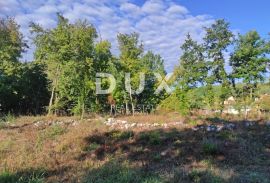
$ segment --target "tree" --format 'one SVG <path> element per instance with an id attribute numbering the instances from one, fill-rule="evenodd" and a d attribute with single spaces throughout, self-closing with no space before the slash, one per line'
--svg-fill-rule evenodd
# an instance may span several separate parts
<path id="1" fill-rule="evenodd" d="M 19 25 L 11 18 L 7 18 L 5 19 L 0 19 L 0 68 L 3 70 L 8 71 L 12 65 L 18 63 L 22 53 L 27 46 L 25 41 L 24 41 L 22 33 L 19 30 Z"/>
<path id="2" fill-rule="evenodd" d="M 240 80 L 243 84 L 239 85 L 238 83 L 238 87 L 241 87 L 239 95 L 245 102 L 245 107 L 253 101 L 258 84 L 260 82 L 264 80 L 264 75 L 267 71 L 267 63 L 269 63 L 269 59 L 266 56 L 267 48 L 266 43 L 260 36 L 256 31 L 251 31 L 244 35 L 239 35 L 239 38 L 236 43 L 236 47 L 234 51 L 231 56 L 230 63 L 232 67 L 232 72 L 231 76 L 234 80 L 234 83 L 236 82 L 235 80 Z M 236 85 L 234 84 L 234 88 L 236 91 Z"/>
<path id="3" fill-rule="evenodd" d="M 114 69 L 116 68 L 115 57 L 114 59 L 110 50 L 111 49 L 111 45 L 110 42 L 106 41 L 99 41 L 95 46 L 95 53 L 93 65 L 94 71 L 94 75 L 96 75 L 96 73 L 110 73 L 114 75 L 117 75 L 121 69 Z M 105 95 L 97 95 L 95 101 L 95 105 L 96 111 L 106 110 L 106 104 L 108 103 L 107 98 Z M 108 80 L 109 79 L 102 79 L 103 83 L 102 84 L 106 89 L 109 84 L 110 84 Z"/>
<path id="4" fill-rule="evenodd" d="M 49 98 L 48 83 L 47 76 L 45 72 L 45 66 L 43 63 L 33 62 L 27 62 L 29 63 L 24 63 L 20 66 L 20 70 L 19 75 L 17 88 L 19 100 L 16 105 L 18 108 L 17 110 L 19 114 L 30 114 L 28 115 L 35 114 L 33 115 L 41 114 L 45 112 L 45 107 L 47 106 L 47 102 Z"/>
<path id="5" fill-rule="evenodd" d="M 52 113 L 53 109 L 57 107 L 59 100 L 59 81 L 64 63 L 68 61 L 72 56 L 73 52 L 70 48 L 69 40 L 70 42 L 70 32 L 68 20 L 61 15 L 57 14 L 58 19 L 58 23 L 56 28 L 49 30 L 47 30 L 38 25 L 34 23 L 31 23 L 30 28 L 31 28 L 31 32 L 34 36 L 33 41 L 36 46 L 36 49 L 34 53 L 35 59 L 37 61 L 46 63 L 47 69 L 47 74 L 50 81 L 51 89 L 51 95 L 48 108 L 48 112 L 49 116 Z"/>
<path id="6" fill-rule="evenodd" d="M 138 97 L 138 103 L 146 105 L 149 109 L 149 107 L 154 108 L 159 104 L 161 100 L 163 100 L 166 96 L 165 92 L 162 92 L 158 94 L 155 94 L 155 91 L 158 87 L 159 82 L 158 82 L 156 77 L 155 74 L 156 73 L 160 74 L 163 78 L 165 77 L 166 73 L 164 66 L 164 61 L 160 55 L 156 54 L 155 55 L 152 51 L 148 51 L 147 53 L 142 56 L 141 71 L 145 72 L 145 85 L 144 90 Z"/>
<path id="7" fill-rule="evenodd" d="M 224 102 L 228 96 L 230 92 L 230 87 L 229 89 L 230 84 L 228 78 L 228 76 L 225 69 L 225 61 L 224 54 L 227 50 L 228 46 L 232 44 L 233 40 L 233 34 L 229 29 L 229 23 L 228 24 L 224 19 L 218 20 L 208 28 L 205 28 L 206 32 L 206 36 L 204 37 L 206 53 L 210 62 L 210 75 L 207 79 L 208 87 L 210 91 L 211 89 L 211 85 L 216 84 L 220 84 L 221 86 L 221 93 L 219 97 L 220 101 L 220 107 L 221 111 L 223 110 L 224 106 Z"/>
<path id="8" fill-rule="evenodd" d="M 20 77 L 19 74 L 21 62 L 20 64 L 19 59 L 24 50 L 27 46 L 19 29 L 19 25 L 11 18 L 6 18 L 4 19 L 0 19 L 0 103 L 2 112 L 15 112 L 17 107 L 16 103 L 20 100 L 19 93 L 19 89 L 20 89 L 18 81 Z"/>
<path id="9" fill-rule="evenodd" d="M 127 34 L 121 34 L 121 33 L 117 36 L 119 45 L 120 53 L 120 63 L 121 63 L 125 73 L 129 73 L 130 75 L 130 81 L 131 86 L 138 86 L 140 81 L 139 76 L 139 72 L 142 72 L 141 67 L 141 59 L 143 52 L 143 47 L 142 43 L 139 43 L 139 36 L 137 33 Z M 128 90 L 129 100 L 131 104 L 132 110 L 132 114 L 134 114 L 135 110 L 134 106 L 134 102 L 136 102 L 136 94 L 132 94 L 131 87 Z M 128 101 L 125 92 L 126 109 L 126 113 L 128 110 Z"/>
<path id="10" fill-rule="evenodd" d="M 36 60 L 46 63 L 48 76 L 51 82 L 51 94 L 48 111 L 50 115 L 53 108 L 68 108 L 73 105 L 71 111 L 76 114 L 80 114 L 82 118 L 85 111 L 87 100 L 91 91 L 94 93 L 94 70 L 93 66 L 95 57 L 95 46 L 94 41 L 97 36 L 95 28 L 86 21 L 78 21 L 71 25 L 66 18 L 59 14 L 58 15 L 58 24 L 56 28 L 50 30 L 46 30 L 35 24 L 31 24 L 32 30 L 35 35 L 34 41 L 36 45 L 36 49 L 35 56 Z"/>
<path id="11" fill-rule="evenodd" d="M 205 62 L 205 58 L 203 54 L 204 53 L 204 49 L 202 45 L 199 45 L 196 41 L 192 40 L 190 34 L 188 34 L 184 44 L 180 47 L 183 51 L 183 55 L 181 56 L 180 61 L 179 75 L 181 86 L 186 90 L 200 86 L 203 86 L 205 82 L 206 76 L 207 78 L 208 72 L 207 63 Z"/>

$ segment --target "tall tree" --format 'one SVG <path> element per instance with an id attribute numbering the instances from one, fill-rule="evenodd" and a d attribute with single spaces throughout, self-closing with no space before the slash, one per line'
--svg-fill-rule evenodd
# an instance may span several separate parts
<path id="1" fill-rule="evenodd" d="M 51 95 L 48 108 L 48 114 L 50 115 L 55 107 L 56 108 L 59 101 L 59 78 L 60 78 L 64 63 L 70 60 L 71 56 L 73 52 L 71 51 L 69 42 L 70 40 L 70 33 L 68 20 L 61 15 L 57 13 L 58 22 L 57 27 L 48 31 L 37 24 L 33 23 L 30 24 L 31 31 L 34 36 L 33 40 L 35 45 L 36 45 L 36 49 L 34 54 L 35 60 L 46 63 L 47 69 L 47 73 L 48 77 L 51 82 Z"/>
<path id="2" fill-rule="evenodd" d="M 142 43 L 139 42 L 139 36 L 137 33 L 127 34 L 121 34 L 121 33 L 117 35 L 119 45 L 120 53 L 120 62 L 122 65 L 125 73 L 129 73 L 130 75 L 131 86 L 138 86 L 140 81 L 139 76 L 139 72 L 142 72 L 141 67 L 141 59 L 143 52 L 143 47 Z M 132 108 L 132 112 L 134 115 L 135 108 L 134 104 L 136 101 L 136 94 L 133 94 L 130 87 L 128 92 L 129 100 Z M 126 111 L 128 111 L 127 104 L 127 97 L 125 94 L 126 106 Z"/>
<path id="3" fill-rule="evenodd" d="M 206 34 L 204 38 L 205 43 L 205 47 L 208 57 L 209 61 L 211 62 L 210 67 L 210 75 L 207 80 L 208 80 L 208 86 L 210 90 L 209 91 L 211 90 L 211 85 L 216 84 L 220 84 L 221 86 L 221 93 L 218 97 L 220 101 L 219 102 L 221 111 L 223 110 L 224 106 L 224 102 L 228 96 L 230 92 L 229 85 L 230 87 L 229 79 L 228 81 L 228 76 L 225 69 L 225 59 L 224 54 L 227 50 L 228 46 L 232 44 L 234 36 L 232 32 L 229 29 L 229 23 L 222 19 L 218 20 L 208 28 L 205 28 L 206 32 Z"/>
<path id="4" fill-rule="evenodd" d="M 158 81 L 155 75 L 155 73 L 161 74 L 160 75 L 164 78 L 166 74 L 166 72 L 164 66 L 164 61 L 160 55 L 156 54 L 155 55 L 152 51 L 148 51 L 147 53 L 142 56 L 141 71 L 145 72 L 145 85 L 144 90 L 138 97 L 139 103 L 144 105 L 143 106 L 143 112 L 146 106 L 146 109 L 147 107 L 149 112 L 149 108 L 154 108 L 159 104 L 161 100 L 165 98 L 166 95 L 164 91 L 159 93 L 160 94 L 156 94 L 155 91 L 158 87 L 159 82 Z"/>
<path id="5" fill-rule="evenodd" d="M 180 59 L 179 77 L 180 77 L 181 86 L 186 90 L 200 86 L 204 86 L 205 80 L 208 74 L 208 70 L 204 55 L 204 50 L 203 46 L 198 44 L 196 41 L 192 40 L 190 34 L 188 34 L 184 44 L 181 47 L 183 54 Z"/>
<path id="6" fill-rule="evenodd" d="M 7 18 L 1 19 L 0 17 L 0 109 L 4 112 L 14 112 L 17 108 L 17 103 L 20 99 L 19 95 L 20 91 L 19 82 L 18 82 L 20 77 L 19 75 L 21 63 L 20 64 L 19 59 L 24 50 L 27 46 L 23 38 L 23 36 L 19 30 L 19 25 L 11 18 Z"/>
<path id="7" fill-rule="evenodd" d="M 80 114 L 82 118 L 85 111 L 87 100 L 91 91 L 94 91 L 94 72 L 93 65 L 95 57 L 95 46 L 94 41 L 97 36 L 95 28 L 86 21 L 78 21 L 71 25 L 66 18 L 59 14 L 58 15 L 58 23 L 56 28 L 50 30 L 46 30 L 35 24 L 31 24 L 32 30 L 35 35 L 34 41 L 36 45 L 36 49 L 35 56 L 36 60 L 41 61 L 46 63 L 47 67 L 48 76 L 51 81 L 51 96 L 49 104 L 48 114 L 51 114 L 53 107 L 62 108 L 67 104 L 73 106 L 72 109 L 73 113 Z"/>
<path id="8" fill-rule="evenodd" d="M 20 26 L 11 18 L 8 18 L 4 19 L 0 19 L 0 65 L 1 69 L 3 69 L 7 70 L 12 64 L 20 62 L 19 61 L 19 59 L 24 50 L 27 46 L 25 41 L 24 41 L 22 33 L 19 30 Z"/>
<path id="9" fill-rule="evenodd" d="M 232 55 L 231 54 L 230 64 L 232 67 L 232 75 L 231 73 L 233 79 L 238 79 L 244 83 L 242 91 L 249 93 L 251 100 L 254 96 L 254 90 L 256 89 L 259 82 L 264 80 L 264 75 L 267 71 L 267 64 L 269 63 L 269 59 L 266 56 L 267 51 L 267 47 L 266 43 L 260 36 L 257 31 L 251 31 L 243 35 L 239 35 L 239 38 L 236 43 L 236 47 Z"/>

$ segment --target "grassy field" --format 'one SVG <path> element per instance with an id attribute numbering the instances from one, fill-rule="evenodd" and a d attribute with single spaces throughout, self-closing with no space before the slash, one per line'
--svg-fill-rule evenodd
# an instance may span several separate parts
<path id="1" fill-rule="evenodd" d="M 264 120 L 259 121 L 247 122 L 227 117 L 220 118 L 202 117 L 195 116 L 183 118 L 177 114 L 168 114 L 166 115 L 155 115 L 128 117 L 120 117 L 116 119 L 134 122 L 155 124 L 161 124 L 150 128 L 137 126 L 127 129 L 115 128 L 104 125 L 105 117 L 91 116 L 82 121 L 72 117 L 28 117 L 10 118 L 8 124 L 1 123 L 0 130 L 0 183 L 18 182 L 20 183 L 49 182 L 121 183 L 132 183 L 191 182 L 220 183 L 224 182 L 249 183 L 270 183 L 270 128 Z M 216 131 L 207 130 L 208 125 L 218 125 L 233 124 L 233 128 Z M 166 127 L 160 125 L 177 121 L 182 121 L 178 125 Z"/>

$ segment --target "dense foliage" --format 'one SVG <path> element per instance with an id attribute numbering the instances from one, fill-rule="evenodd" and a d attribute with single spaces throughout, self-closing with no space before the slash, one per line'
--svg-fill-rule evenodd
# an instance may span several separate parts
<path id="1" fill-rule="evenodd" d="M 146 52 L 144 46 L 137 33 L 125 34 L 119 33 L 117 36 L 120 54 L 116 56 L 111 53 L 111 45 L 109 41 L 99 39 L 95 28 L 86 21 L 79 20 L 71 24 L 68 19 L 59 14 L 57 27 L 50 29 L 46 29 L 32 22 L 30 28 L 35 46 L 34 61 L 25 63 L 19 61 L 27 46 L 16 22 L 12 18 L 0 19 L 0 107 L 1 113 L 29 114 L 50 114 L 79 115 L 83 117 L 86 112 L 110 112 L 110 105 L 114 108 L 118 107 L 117 111 L 126 114 L 139 112 L 149 112 L 157 108 L 167 111 L 179 111 L 186 114 L 195 109 L 224 110 L 224 102 L 228 97 L 233 96 L 246 105 L 250 105 L 256 101 L 256 105 L 261 98 L 269 99 L 264 95 L 269 93 L 267 81 L 270 63 L 269 58 L 270 43 L 265 40 L 255 30 L 242 35 L 235 36 L 229 28 L 229 23 L 223 20 L 218 20 L 209 27 L 205 27 L 205 35 L 201 43 L 196 42 L 189 33 L 181 47 L 182 53 L 179 64 L 174 71 L 174 77 L 168 82 L 174 92 L 170 95 L 163 91 L 159 94 L 155 92 L 161 82 L 155 73 L 164 78 L 167 74 L 164 67 L 164 62 L 160 55 L 154 53 L 150 50 Z M 108 73 L 116 77 L 116 88 L 109 94 L 99 96 L 96 92 L 96 77 L 97 73 Z M 101 78 L 101 88 L 108 88 L 110 83 L 109 78 Z M 270 110 L 265 101 L 261 105 L 264 110 Z M 142 79 L 146 79 L 144 87 L 140 85 Z M 126 83 L 126 78 L 130 78 L 130 85 Z"/>

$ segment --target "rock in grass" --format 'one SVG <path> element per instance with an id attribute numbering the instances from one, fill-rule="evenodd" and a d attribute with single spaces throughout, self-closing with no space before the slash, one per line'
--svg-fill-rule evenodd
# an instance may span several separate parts
<path id="1" fill-rule="evenodd" d="M 224 126 L 222 125 L 217 125 L 217 130 L 218 132 L 224 129 Z"/>
<path id="2" fill-rule="evenodd" d="M 245 128 L 246 127 L 250 127 L 255 125 L 255 123 L 254 122 L 250 122 L 248 121 L 244 123 Z"/>
<path id="3" fill-rule="evenodd" d="M 224 128 L 228 130 L 232 130 L 236 128 L 236 125 L 232 123 L 227 123 L 229 124 L 225 124 L 224 127 Z"/>
<path id="4" fill-rule="evenodd" d="M 206 130 L 209 132 L 216 132 L 217 130 L 217 126 L 213 125 L 208 125 L 210 126 L 207 126 Z"/>

